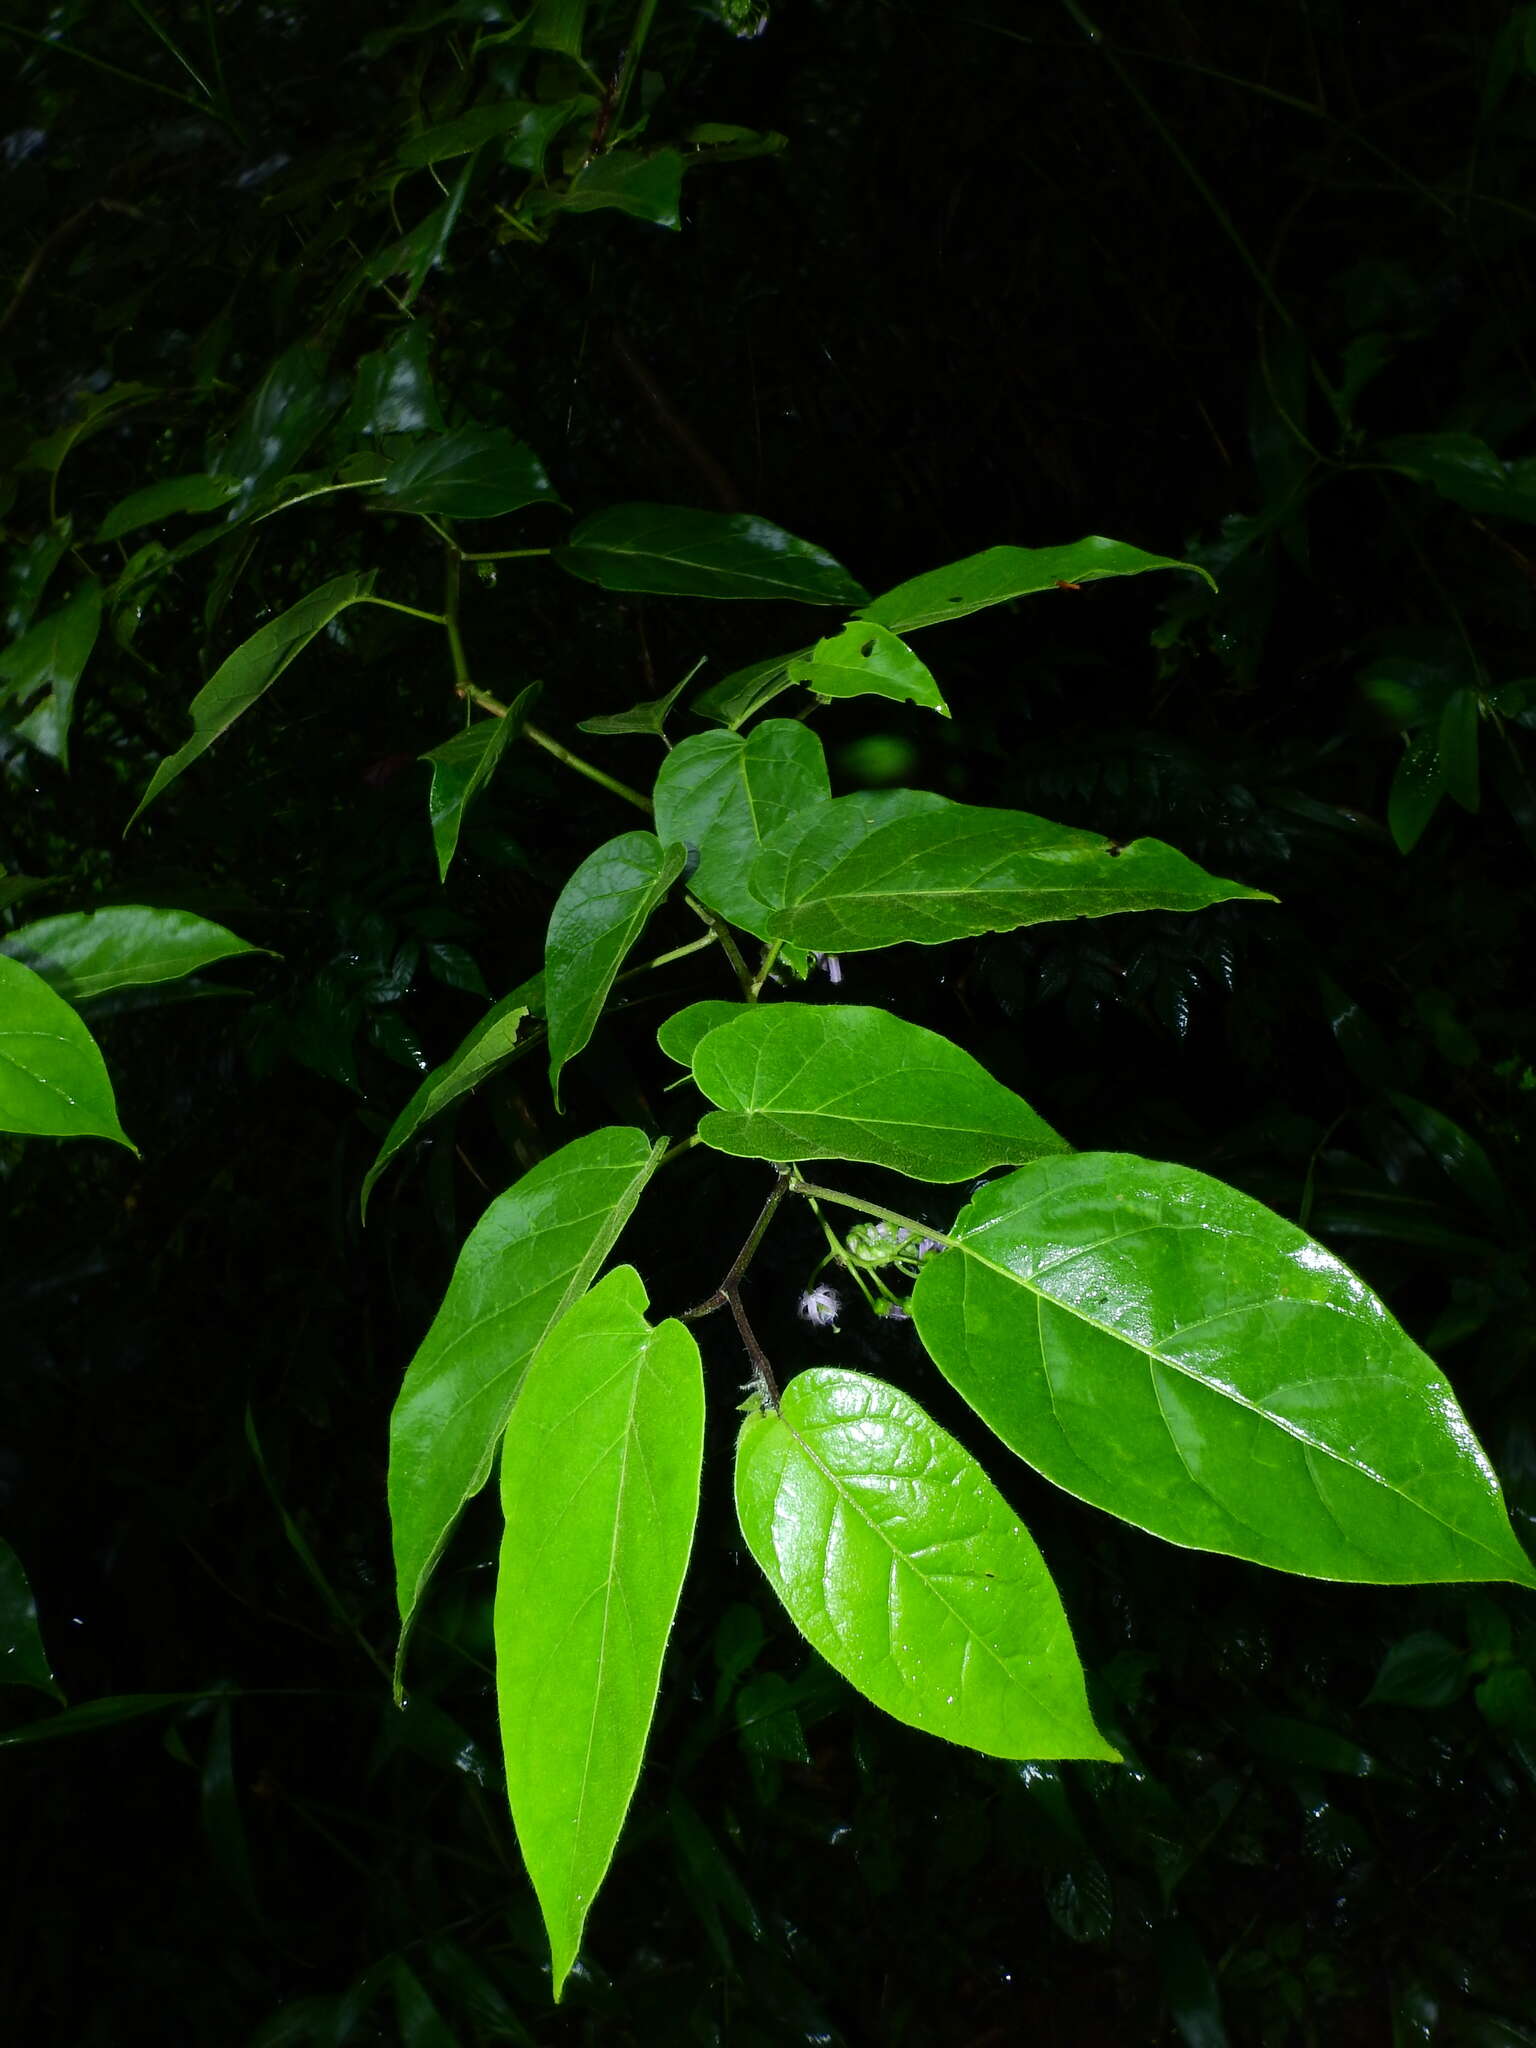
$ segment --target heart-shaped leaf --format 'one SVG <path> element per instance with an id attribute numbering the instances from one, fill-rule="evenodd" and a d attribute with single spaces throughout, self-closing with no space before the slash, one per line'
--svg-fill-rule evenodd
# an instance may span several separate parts
<path id="1" fill-rule="evenodd" d="M 744 930 L 766 937 L 767 908 L 747 882 L 766 839 L 781 827 L 828 804 L 832 793 L 821 741 L 799 721 L 768 720 L 744 736 L 734 732 L 709 732 L 685 739 L 669 753 L 657 778 L 654 797 L 658 833 L 666 840 L 698 848 L 699 860 L 689 885 L 697 898 Z"/>

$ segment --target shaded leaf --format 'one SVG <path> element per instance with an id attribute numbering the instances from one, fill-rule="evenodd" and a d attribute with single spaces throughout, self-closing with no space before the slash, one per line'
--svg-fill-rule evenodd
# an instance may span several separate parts
<path id="1" fill-rule="evenodd" d="M 688 708 L 696 715 L 735 730 L 776 696 L 793 686 L 790 670 L 799 661 L 808 657 L 810 650 L 804 649 L 790 655 L 768 658 L 735 671 L 701 693 Z"/>
<path id="2" fill-rule="evenodd" d="M 444 1301 L 406 1373 L 390 1422 L 389 1501 L 401 1623 L 400 1658 L 426 1582 L 466 1501 L 482 1487 L 534 1350 L 568 1307 L 586 1290 L 612 1247 L 665 1149 L 664 1141 L 653 1147 L 639 1130 L 611 1126 L 574 1141 L 542 1161 L 489 1206 L 461 1249 Z"/>
<path id="3" fill-rule="evenodd" d="M 1142 839 L 1125 845 L 1023 813 L 957 804 L 929 792 L 858 792 L 802 812 L 772 834 L 751 873 L 751 889 L 770 906 L 765 933 L 824 954 L 863 951 L 903 942 L 929 944 L 1032 924 L 1150 909 L 1191 911 L 1233 899 L 1272 900 L 1262 892 L 1212 876 L 1158 840 Z"/>
<path id="4" fill-rule="evenodd" d="M 926 1263 L 911 1297 L 918 1334 L 944 1375 L 1012 1450 L 1064 1489 L 1176 1544 L 1219 1551 L 1317 1578 L 1392 1584 L 1497 1579 L 1536 1585 L 1536 1572 L 1512 1535 L 1495 1474 L 1441 1375 L 1353 1271 L 1300 1230 L 1238 1191 L 1187 1168 L 1111 1153 L 1038 1160 L 981 1190 L 956 1220 L 952 1249 Z"/>
<path id="5" fill-rule="evenodd" d="M 1381 458 L 1406 474 L 1431 485 L 1442 496 L 1467 510 L 1525 521 L 1536 521 L 1536 461 L 1529 458 L 1505 464 L 1485 442 L 1471 434 L 1445 433 L 1395 437 L 1380 444 Z"/>
<path id="6" fill-rule="evenodd" d="M 639 503 L 611 506 L 579 523 L 567 544 L 554 550 L 554 559 L 571 574 L 610 590 L 723 599 L 788 599 L 821 604 L 859 604 L 866 594 L 826 552 L 753 515 L 718 513 L 677 506 Z"/>
<path id="7" fill-rule="evenodd" d="M 1079 584 L 1158 569 L 1183 569 L 1202 575 L 1214 590 L 1214 579 L 1194 564 L 1150 554 L 1124 543 L 1092 535 L 1075 543 L 1040 549 L 994 547 L 908 581 L 865 604 L 859 616 L 901 634 L 1064 584 Z"/>
<path id="8" fill-rule="evenodd" d="M 65 1697 L 52 1671 L 38 1625 L 35 1601 L 24 1570 L 14 1550 L 0 1537 L 0 1685 L 25 1686 L 45 1692 L 61 1703 Z"/>
<path id="9" fill-rule="evenodd" d="M 895 633 L 871 620 L 853 620 L 838 633 L 817 643 L 807 655 L 790 660 L 789 680 L 807 685 L 822 696 L 841 698 L 870 694 L 898 701 L 913 701 L 949 717 L 949 710 L 929 670 Z"/>
<path id="10" fill-rule="evenodd" d="M 422 757 L 432 768 L 429 802 L 429 817 L 441 882 L 445 882 L 469 804 L 491 779 L 508 745 L 520 733 L 527 711 L 542 686 L 534 682 L 523 689 L 502 716 L 480 719 Z"/>
<path id="11" fill-rule="evenodd" d="M 716 1108 L 698 1126 L 703 1142 L 724 1153 L 782 1163 L 835 1158 L 884 1166 L 931 1183 L 970 1179 L 993 1167 L 1070 1149 L 1027 1103 L 995 1080 L 974 1058 L 942 1036 L 871 1007 L 778 1004 L 752 1007 L 704 1037 L 692 1055 L 693 1078 Z"/>
<path id="12" fill-rule="evenodd" d="M 112 1086 L 95 1041 L 74 1010 L 26 965 L 0 954 L 0 1130 L 35 1136 L 107 1138 L 136 1151 L 119 1124 Z"/>
<path id="13" fill-rule="evenodd" d="M 735 1498 L 745 1540 L 799 1629 L 829 1663 L 877 1705 L 909 1724 L 994 1756 L 1119 1759 L 1093 1725 L 1066 1617 L 1040 1554 L 1010 1508 L 969 1455 L 904 1394 L 862 1374 L 824 1368 L 802 1373 L 785 1389 L 781 1413 L 766 1408 L 745 1422 L 738 1442 Z"/>
<path id="14" fill-rule="evenodd" d="M 765 841 L 780 829 L 822 810 L 830 800 L 831 787 L 822 746 L 815 734 L 795 720 L 768 720 L 744 736 L 731 732 L 710 732 L 685 739 L 669 753 L 656 780 L 654 797 L 657 832 L 666 840 L 697 848 L 700 859 L 688 885 L 699 899 L 734 924 L 763 938 L 768 935 L 768 908 L 747 883 Z"/>
<path id="15" fill-rule="evenodd" d="M 125 904 L 37 920 L 0 937 L 0 952 L 26 963 L 69 1003 L 86 1002 L 116 989 L 162 983 L 180 978 L 224 958 L 265 952 L 216 923 L 185 911 Z"/>
<path id="16" fill-rule="evenodd" d="M 351 401 L 343 426 L 344 431 L 367 436 L 442 432 L 443 422 L 430 371 L 430 331 L 422 321 L 405 322 L 384 349 L 365 354 L 358 362 Z M 363 476 L 354 476 L 355 457 L 340 480 L 379 481 L 388 470 L 370 468 Z"/>
<path id="17" fill-rule="evenodd" d="M 128 823 L 133 824 L 145 809 L 279 678 L 296 656 L 348 606 L 364 600 L 372 590 L 376 571 L 340 576 L 312 592 L 237 647 L 193 699 L 189 709 L 195 730 L 181 748 L 160 763 Z"/>
<path id="18" fill-rule="evenodd" d="M 1445 791 L 1438 741 L 1438 728 L 1430 725 L 1415 733 L 1398 759 L 1388 799 L 1388 825 L 1399 851 L 1405 854 L 1413 849 L 1431 820 Z"/>
<path id="19" fill-rule="evenodd" d="M 626 712 L 578 721 L 578 730 L 603 735 L 647 734 L 659 736 L 663 734 L 667 715 L 691 678 L 685 677 L 677 686 L 659 697 L 638 703 Z"/>
<path id="20" fill-rule="evenodd" d="M 559 202 L 564 211 L 577 212 L 617 209 L 634 217 L 678 231 L 681 227 L 680 206 L 683 159 L 676 149 L 664 148 L 649 154 L 620 149 L 598 157 L 580 170 Z"/>
<path id="21" fill-rule="evenodd" d="M 208 466 L 211 472 L 238 480 L 239 492 L 231 504 L 231 516 L 250 508 L 257 495 L 268 485 L 294 471 L 339 407 L 340 392 L 331 388 L 326 352 L 308 341 L 295 343 L 273 362 L 247 400 L 226 442 Z"/>
<path id="22" fill-rule="evenodd" d="M 583 1924 L 607 1871 L 637 1781 L 698 1512 L 704 1417 L 703 1378 L 697 1343 L 680 1322 L 646 1323 L 647 1293 L 633 1267 L 617 1268 L 567 1311 L 536 1351 L 508 1424 L 500 1479 L 506 1523 L 496 1593 L 497 1688 L 510 1803 L 520 1845 L 550 1934 L 556 1999 L 579 1948 Z"/>
<path id="23" fill-rule="evenodd" d="M 1461 1694 L 1472 1675 L 1468 1655 L 1435 1631 L 1421 1631 L 1402 1640 L 1389 1650 L 1366 1697 L 1366 1705 L 1392 1705 L 1432 1708 L 1447 1705 Z"/>
<path id="24" fill-rule="evenodd" d="M 102 586 L 93 578 L 80 585 L 65 605 L 45 616 L 0 653 L 0 705 L 13 704 L 27 713 L 15 724 L 17 732 L 53 760 L 66 761 L 75 692 L 98 635 L 102 608 Z"/>
<path id="25" fill-rule="evenodd" d="M 96 534 L 97 543 L 109 542 L 135 529 L 182 513 L 203 513 L 219 509 L 240 493 L 244 485 L 238 476 L 197 474 L 162 481 L 129 494 L 108 512 Z"/>
<path id="26" fill-rule="evenodd" d="M 467 519 L 488 519 L 504 515 L 536 502 L 560 503 L 540 461 L 532 450 L 505 430 L 466 426 L 423 440 L 391 463 L 379 489 L 381 509 Z"/>
<path id="27" fill-rule="evenodd" d="M 682 871 L 687 857 L 681 844 L 664 847 L 654 834 L 640 831 L 620 835 L 587 857 L 568 881 L 556 903 L 548 928 L 545 957 L 545 1000 L 548 1025 L 551 1085 L 558 1103 L 561 1070 L 590 1040 L 622 962 Z"/>
<path id="28" fill-rule="evenodd" d="M 542 1011 L 542 977 L 536 977 L 504 997 L 473 1029 L 450 1056 L 427 1074 L 392 1124 L 363 1182 L 359 1206 L 365 1218 L 371 1191 L 393 1158 L 423 1125 L 484 1080 L 500 1070 L 528 1046 L 518 1042 L 523 1020 Z"/>

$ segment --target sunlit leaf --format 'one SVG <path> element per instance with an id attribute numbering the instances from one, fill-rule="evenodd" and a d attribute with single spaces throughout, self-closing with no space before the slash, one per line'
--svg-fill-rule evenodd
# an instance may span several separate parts
<path id="1" fill-rule="evenodd" d="M 682 845 L 663 846 L 654 834 L 640 831 L 620 835 L 587 857 L 572 875 L 556 903 L 547 932 L 545 959 L 545 1012 L 548 1022 L 550 1078 L 558 1102 L 560 1071 L 590 1040 L 622 962 L 682 871 L 686 856 Z"/>
<path id="2" fill-rule="evenodd" d="M 1393 1584 L 1496 1579 L 1536 1585 L 1536 1572 L 1512 1535 L 1495 1474 L 1442 1376 L 1352 1270 L 1290 1223 L 1227 1185 L 1183 1167 L 1109 1153 L 1039 1160 L 980 1190 L 953 1226 L 957 1246 L 926 1262 L 911 1299 L 919 1336 L 947 1378 L 1011 1449 L 1064 1489 L 1176 1544 L 1219 1551 L 1318 1578 Z"/>
<path id="3" fill-rule="evenodd" d="M 820 739 L 797 720 L 768 720 L 744 736 L 734 732 L 709 732 L 684 739 L 669 753 L 657 778 L 654 795 L 657 829 L 662 838 L 696 848 L 700 859 L 688 885 L 700 900 L 743 929 L 766 937 L 769 910 L 747 881 L 765 841 L 782 826 L 826 807 L 832 792 Z"/>
<path id="4" fill-rule="evenodd" d="M 1091 536 L 1077 542 L 1046 548 L 995 547 L 909 580 L 865 604 L 859 616 L 900 634 L 960 617 L 994 605 L 1055 588 L 1160 569 L 1181 569 L 1200 574 L 1215 587 L 1207 572 L 1193 564 L 1151 554 L 1124 543 Z"/>
<path id="5" fill-rule="evenodd" d="M 851 620 L 839 633 L 817 643 L 808 654 L 790 661 L 789 680 L 807 685 L 821 695 L 836 698 L 870 695 L 915 702 L 949 716 L 948 708 L 929 670 L 895 633 L 871 620 Z"/>
<path id="6" fill-rule="evenodd" d="M 608 1868 L 638 1777 L 698 1512 L 704 1417 L 703 1379 L 697 1343 L 681 1322 L 646 1323 L 647 1291 L 632 1267 L 617 1268 L 567 1311 L 536 1351 L 509 1422 L 502 1454 L 501 1489 L 505 1521 L 495 1607 L 497 1686 L 510 1803 L 520 1845 L 549 1931 L 557 1999 L 579 1947 L 584 1922 Z"/>
<path id="7" fill-rule="evenodd" d="M 997 1757 L 1118 1759 L 1090 1719 L 1081 1670 L 1058 1595 L 1034 1542 L 974 1460 L 902 1392 L 862 1374 L 827 1368 L 802 1373 L 785 1389 L 781 1413 L 765 1409 L 745 1421 L 738 1441 L 735 1500 L 745 1540 L 797 1626 L 830 1664 L 878 1706 L 911 1725 Z"/>
<path id="8" fill-rule="evenodd" d="M 707 999 L 690 1005 L 663 1023 L 657 1031 L 658 1046 L 671 1058 L 683 1065 L 691 1065 L 694 1053 L 701 1040 L 711 1032 L 745 1014 L 748 1006 L 740 1002 L 716 999 Z"/>
<path id="9" fill-rule="evenodd" d="M 96 1043 L 74 1009 L 27 966 L 0 953 L 0 1130 L 35 1136 L 106 1138 L 135 1150 L 119 1122 L 111 1083 Z"/>

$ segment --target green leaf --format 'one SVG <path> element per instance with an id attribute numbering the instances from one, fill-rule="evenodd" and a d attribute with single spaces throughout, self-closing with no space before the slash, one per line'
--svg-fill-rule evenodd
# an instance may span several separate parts
<path id="1" fill-rule="evenodd" d="M 1468 1655 L 1435 1631 L 1422 1631 L 1404 1639 L 1389 1649 L 1366 1699 L 1366 1705 L 1392 1705 L 1432 1708 L 1445 1706 L 1461 1695 L 1473 1671 Z"/>
<path id="2" fill-rule="evenodd" d="M 1478 756 L 1480 707 L 1476 691 L 1463 688 L 1452 692 L 1442 710 L 1438 732 L 1438 747 L 1441 776 L 1447 793 L 1465 810 L 1476 813 L 1479 805 L 1479 765 Z"/>
<path id="3" fill-rule="evenodd" d="M 598 101 L 590 95 L 578 95 L 555 103 L 524 103 L 522 120 L 512 128 L 502 146 L 502 159 L 508 166 L 542 176 L 548 151 L 562 132 L 575 121 L 590 121 L 597 111 Z"/>
<path id="4" fill-rule="evenodd" d="M 25 546 L 12 546 L 0 572 L 0 628 L 11 640 L 20 636 L 30 623 L 51 576 L 66 553 L 70 542 L 70 522 L 66 519 L 35 534 Z"/>
<path id="5" fill-rule="evenodd" d="M 858 792 L 800 813 L 774 832 L 751 872 L 751 889 L 771 907 L 765 933 L 823 953 L 863 951 L 903 942 L 927 944 L 1044 922 L 1152 909 L 1191 911 L 1232 899 L 1274 901 L 1263 892 L 1211 876 L 1181 854 L 1155 839 L 1136 840 L 1122 847 L 1099 835 L 1058 825 L 1025 813 L 963 805 L 923 791 Z"/>
<path id="6" fill-rule="evenodd" d="M 663 148 L 650 154 L 617 149 L 595 159 L 577 173 L 560 202 L 562 210 L 574 212 L 614 209 L 672 230 L 681 230 L 680 202 L 683 160 L 677 149 Z"/>
<path id="7" fill-rule="evenodd" d="M 662 735 L 669 712 L 691 678 L 686 676 L 677 686 L 659 697 L 638 703 L 626 712 L 578 721 L 578 730 L 603 735 Z"/>
<path id="8" fill-rule="evenodd" d="M 743 1003 L 719 999 L 707 999 L 690 1005 L 663 1023 L 657 1031 L 657 1042 L 663 1052 L 680 1064 L 691 1066 L 695 1050 L 704 1037 L 720 1027 L 747 1013 L 748 1006 Z"/>
<path id="9" fill-rule="evenodd" d="M 535 1353 L 506 1432 L 500 1473 L 505 1525 L 495 1601 L 497 1687 L 509 1796 L 517 1837 L 548 1928 L 557 2000 L 580 1945 L 583 1924 L 608 1869 L 636 1785 L 657 1695 L 662 1661 L 686 1572 L 699 1505 L 704 1418 L 703 1378 L 697 1342 L 679 1321 L 648 1326 L 646 1290 L 633 1267 L 612 1271 L 564 1315 Z"/>
<path id="10" fill-rule="evenodd" d="M 337 577 L 311 593 L 255 633 L 232 652 L 194 698 L 189 709 L 195 730 L 179 749 L 160 763 L 129 822 L 130 826 L 156 798 L 260 697 L 314 638 L 347 607 L 368 597 L 377 573 L 370 571 Z"/>
<path id="11" fill-rule="evenodd" d="M 0 1130 L 38 1136 L 107 1138 L 136 1151 L 119 1124 L 111 1083 L 97 1045 L 77 1013 L 29 967 L 0 954 Z"/>
<path id="12" fill-rule="evenodd" d="M 1409 476 L 1431 485 L 1442 496 L 1469 511 L 1536 522 L 1536 463 L 1529 458 L 1505 464 L 1485 442 L 1469 434 L 1448 433 L 1396 437 L 1381 444 L 1380 457 Z"/>
<path id="13" fill-rule="evenodd" d="M 396 1671 L 397 1689 L 406 1640 L 427 1580 L 465 1503 L 483 1486 L 532 1353 L 568 1307 L 587 1289 L 611 1249 L 665 1149 L 634 1129 L 610 1127 L 574 1141 L 534 1167 L 488 1207 L 460 1252 L 444 1301 L 408 1369 L 390 1421 L 389 1500 L 402 1631 Z"/>
<path id="14" fill-rule="evenodd" d="M 65 1697 L 53 1673 L 39 1629 L 34 1598 L 21 1562 L 10 1545 L 0 1538 L 0 1685 L 25 1686 L 45 1692 L 62 1704 Z"/>
<path id="15" fill-rule="evenodd" d="M 736 1503 L 744 1538 L 795 1623 L 823 1658 L 872 1701 L 903 1722 L 994 1756 L 1119 1760 L 1093 1725 L 1065 1613 L 1036 1545 L 974 1460 L 903 1393 L 855 1372 L 824 1368 L 802 1373 L 785 1390 L 781 1412 L 764 1409 L 746 1420 L 737 1443 Z"/>
<path id="16" fill-rule="evenodd" d="M 513 99 L 496 101 L 472 107 L 451 120 L 433 125 L 402 142 L 398 151 L 398 161 L 418 168 L 472 152 L 490 141 L 525 130 L 531 117 L 545 116 L 550 110 L 526 101 Z"/>
<path id="17" fill-rule="evenodd" d="M 1494 1473 L 1441 1375 L 1353 1271 L 1293 1225 L 1226 1185 L 1185 1167 L 1107 1153 L 1037 1161 L 979 1191 L 954 1225 L 955 1247 L 928 1261 L 911 1296 L 919 1336 L 947 1378 L 1011 1449 L 1065 1490 L 1169 1541 L 1324 1579 L 1392 1584 L 1497 1579 L 1536 1585 L 1536 1573 L 1512 1534 Z"/>
<path id="18" fill-rule="evenodd" d="M 667 505 L 637 503 L 612 506 L 579 523 L 567 545 L 554 549 L 554 559 L 571 574 L 610 590 L 721 599 L 791 599 L 807 603 L 846 605 L 865 602 L 864 590 L 824 551 L 753 515 L 718 513 Z"/>
<path id="19" fill-rule="evenodd" d="M 537 455 L 506 430 L 468 426 L 425 439 L 392 463 L 380 487 L 379 509 L 466 519 L 491 519 L 538 502 L 561 504 Z"/>
<path id="20" fill-rule="evenodd" d="M 148 1693 L 104 1697 L 87 1701 L 19 1727 L 0 1732 L 0 1747 L 17 1747 L 88 1734 L 212 1696 L 204 1693 Z"/>
<path id="21" fill-rule="evenodd" d="M 107 513 L 95 537 L 98 543 L 109 542 L 140 527 L 161 522 L 168 517 L 184 513 L 204 513 L 219 509 L 240 493 L 243 482 L 236 476 L 196 474 L 165 480 L 143 488 L 124 498 Z"/>
<path id="22" fill-rule="evenodd" d="M 26 963 L 68 1002 L 79 1004 L 120 988 L 156 984 L 181 978 L 221 959 L 267 951 L 241 939 L 221 925 L 180 910 L 130 905 L 51 917 L 29 923 L 0 938 L 0 952 Z"/>
<path id="23" fill-rule="evenodd" d="M 699 863 L 688 885 L 700 900 L 736 925 L 760 937 L 767 937 L 768 908 L 747 884 L 766 838 L 803 817 L 815 815 L 831 801 L 831 787 L 821 742 L 798 721 L 769 720 L 744 737 L 734 732 L 710 732 L 685 739 L 669 753 L 656 780 L 654 795 L 657 830 L 664 840 L 698 848 Z"/>
<path id="24" fill-rule="evenodd" d="M 663 846 L 654 834 L 640 830 L 618 836 L 587 857 L 570 878 L 555 905 L 546 937 L 545 976 L 551 1083 L 558 1104 L 560 1071 L 590 1040 L 622 962 L 686 864 L 683 845 Z"/>
<path id="25" fill-rule="evenodd" d="M 294 470 L 338 409 L 341 392 L 330 387 L 325 350 L 307 341 L 292 345 L 270 366 L 244 406 L 226 443 L 208 467 L 220 476 L 237 478 L 240 488 L 232 509 L 246 510 L 265 487 Z"/>
<path id="26" fill-rule="evenodd" d="M 1428 726 L 1415 733 L 1398 760 L 1388 798 L 1388 825 L 1400 853 L 1410 853 L 1427 828 L 1445 792 L 1437 726 Z"/>
<path id="27" fill-rule="evenodd" d="M 540 683 L 527 684 L 502 716 L 480 719 L 422 757 L 433 766 L 429 798 L 429 816 L 441 882 L 445 882 L 458 842 L 463 820 L 471 801 L 491 779 L 508 745 L 520 732 L 528 708 L 539 693 Z"/>
<path id="28" fill-rule="evenodd" d="M 424 1124 L 511 1061 L 514 1056 L 530 1048 L 517 1042 L 523 1020 L 542 1009 L 542 976 L 521 985 L 495 1005 L 448 1058 L 426 1075 L 392 1124 L 362 1184 L 360 1210 L 365 1220 L 371 1191 L 393 1158 Z"/>
<path id="29" fill-rule="evenodd" d="M 808 648 L 790 655 L 768 658 L 734 672 L 701 693 L 688 708 L 697 716 L 736 729 L 779 694 L 793 686 L 791 668 L 810 654 Z"/>
<path id="30" fill-rule="evenodd" d="M 698 1133 L 703 1142 L 724 1153 L 782 1163 L 833 1158 L 884 1166 L 928 1182 L 968 1180 L 994 1167 L 1071 1149 L 1026 1102 L 992 1078 L 972 1056 L 938 1034 L 871 1007 L 787 1003 L 752 1007 L 704 1037 L 692 1056 L 693 1079 L 718 1109 L 703 1116 Z"/>
<path id="31" fill-rule="evenodd" d="M 18 733 L 50 758 L 66 763 L 68 737 L 76 689 L 98 635 L 102 608 L 102 587 L 92 578 L 78 587 L 66 604 L 46 616 L 0 653 L 0 703 L 32 708 L 15 726 Z"/>
<path id="32" fill-rule="evenodd" d="M 837 698 L 871 694 L 899 701 L 913 701 L 949 717 L 949 710 L 930 671 L 894 632 L 870 620 L 853 620 L 837 634 L 817 643 L 808 655 L 792 659 L 789 668 L 790 681 L 805 684 L 822 696 Z"/>
<path id="33" fill-rule="evenodd" d="M 581 62 L 583 35 L 589 0 L 535 0 L 526 31 L 528 40 L 534 47 L 552 50 Z"/>
<path id="34" fill-rule="evenodd" d="M 343 431 L 364 436 L 386 436 L 410 433 L 442 433 L 443 422 L 430 371 L 430 330 L 423 322 L 409 321 L 398 330 L 385 349 L 365 354 L 358 363 L 350 406 L 342 425 Z M 367 481 L 379 481 L 388 469 L 368 472 Z M 348 473 L 341 480 L 354 480 Z"/>
<path id="35" fill-rule="evenodd" d="M 1008 546 L 992 548 L 899 585 L 865 605 L 859 616 L 901 633 L 957 618 L 991 606 L 1067 584 L 1079 584 L 1160 569 L 1179 569 L 1202 575 L 1214 590 L 1214 580 L 1197 565 L 1148 553 L 1124 543 L 1092 535 L 1075 543 L 1035 550 Z"/>

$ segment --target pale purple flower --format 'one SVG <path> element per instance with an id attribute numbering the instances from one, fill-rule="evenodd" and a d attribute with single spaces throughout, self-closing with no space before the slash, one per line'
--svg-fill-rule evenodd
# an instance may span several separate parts
<path id="1" fill-rule="evenodd" d="M 836 1290 L 824 1283 L 812 1287 L 800 1296 L 798 1311 L 801 1318 L 816 1327 L 837 1327 L 837 1317 L 841 1308 L 841 1300 Z"/>

